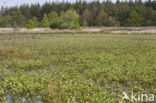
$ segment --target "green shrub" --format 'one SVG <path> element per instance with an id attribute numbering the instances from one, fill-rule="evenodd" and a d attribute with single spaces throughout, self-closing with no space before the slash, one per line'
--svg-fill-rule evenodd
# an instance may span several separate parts
<path id="1" fill-rule="evenodd" d="M 85 28 L 86 28 L 88 24 L 86 20 L 84 20 L 83 23 L 82 27 L 83 26 Z"/>
<path id="2" fill-rule="evenodd" d="M 28 30 L 29 29 L 33 29 L 34 27 L 34 22 L 31 20 L 30 19 L 27 25 Z"/>

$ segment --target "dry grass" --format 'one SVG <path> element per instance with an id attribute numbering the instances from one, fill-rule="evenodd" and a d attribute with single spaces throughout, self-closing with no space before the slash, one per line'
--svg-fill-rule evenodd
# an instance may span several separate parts
<path id="1" fill-rule="evenodd" d="M 57 29 L 41 28 L 29 29 L 22 28 L 18 28 L 16 31 L 17 34 L 44 34 L 59 33 L 59 34 L 62 33 L 73 33 L 71 34 L 80 33 L 102 33 L 106 31 L 107 31 L 114 34 L 122 34 L 120 33 L 124 34 L 122 33 L 131 34 L 131 33 L 135 34 L 133 33 L 138 34 L 156 34 L 156 27 L 105 27 L 97 28 L 89 27 L 87 28 L 82 28 L 78 30 L 74 30 L 62 29 L 64 30 Z M 11 28 L 0 28 L 0 34 L 9 34 L 13 33 L 14 30 Z"/>

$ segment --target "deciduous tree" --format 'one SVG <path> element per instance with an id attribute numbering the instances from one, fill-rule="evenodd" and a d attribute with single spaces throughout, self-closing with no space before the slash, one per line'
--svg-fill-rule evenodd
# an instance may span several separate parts
<path id="1" fill-rule="evenodd" d="M 78 29 L 80 25 L 79 24 L 79 16 L 77 12 L 75 10 L 71 9 L 66 12 L 62 12 L 60 17 L 61 23 L 61 28 L 65 28 L 74 29 Z"/>

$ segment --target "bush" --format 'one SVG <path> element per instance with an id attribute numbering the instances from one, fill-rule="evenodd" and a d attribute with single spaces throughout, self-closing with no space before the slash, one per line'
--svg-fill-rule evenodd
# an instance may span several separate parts
<path id="1" fill-rule="evenodd" d="M 86 28 L 88 24 L 86 20 L 84 20 L 83 23 L 82 27 L 83 26 L 85 28 Z"/>
<path id="2" fill-rule="evenodd" d="M 27 25 L 28 30 L 29 29 L 33 29 L 34 27 L 34 22 L 31 20 L 30 19 Z"/>
<path id="3" fill-rule="evenodd" d="M 60 24 L 56 22 L 56 23 L 51 24 L 50 27 L 51 28 L 53 29 L 60 28 Z"/>

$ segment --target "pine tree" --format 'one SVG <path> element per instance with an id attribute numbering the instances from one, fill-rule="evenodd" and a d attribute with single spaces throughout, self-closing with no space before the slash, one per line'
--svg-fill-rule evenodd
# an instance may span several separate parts
<path id="1" fill-rule="evenodd" d="M 100 10 L 97 15 L 96 20 L 96 24 L 99 26 L 106 26 L 107 24 L 108 16 L 107 12 L 106 14 L 103 10 Z"/>
<path id="2" fill-rule="evenodd" d="M 86 8 L 83 12 L 83 14 L 81 16 L 81 25 L 85 19 L 90 27 L 91 23 L 92 25 L 92 21 L 93 21 L 91 12 L 87 9 Z"/>
<path id="3" fill-rule="evenodd" d="M 140 15 L 139 15 L 134 9 L 130 14 L 128 19 L 125 21 L 127 27 L 128 26 L 141 26 L 142 24 L 142 19 Z"/>

